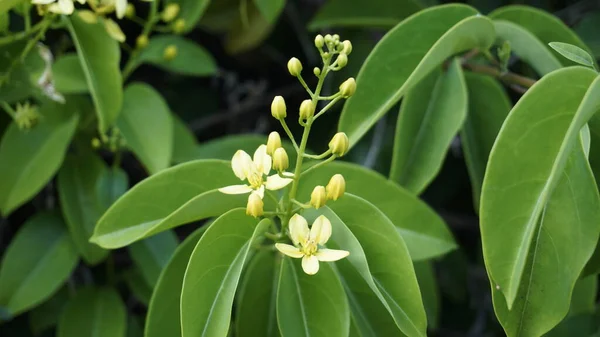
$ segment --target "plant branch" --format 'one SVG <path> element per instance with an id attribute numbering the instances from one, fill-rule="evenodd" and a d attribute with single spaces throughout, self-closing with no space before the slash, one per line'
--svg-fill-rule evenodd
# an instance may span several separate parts
<path id="1" fill-rule="evenodd" d="M 468 62 L 463 64 L 463 67 L 473 72 L 485 74 L 495 77 L 504 82 L 508 84 L 516 84 L 520 86 L 525 88 L 529 88 L 533 86 L 537 81 L 534 79 L 516 74 L 511 72 L 503 72 L 498 69 L 494 67 L 485 65 L 469 63 Z"/>

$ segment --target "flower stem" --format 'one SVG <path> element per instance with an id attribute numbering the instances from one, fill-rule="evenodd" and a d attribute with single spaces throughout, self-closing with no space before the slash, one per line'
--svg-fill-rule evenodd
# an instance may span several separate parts
<path id="1" fill-rule="evenodd" d="M 299 148 L 294 137 L 286 123 L 284 118 L 282 118 L 278 120 L 280 120 L 281 124 L 292 143 L 297 153 L 299 150 Z"/>
<path id="2" fill-rule="evenodd" d="M 315 169 L 332 161 L 336 159 L 337 157 L 336 155 L 332 155 L 332 156 L 308 168 L 303 172 L 300 174 L 303 175 Z"/>

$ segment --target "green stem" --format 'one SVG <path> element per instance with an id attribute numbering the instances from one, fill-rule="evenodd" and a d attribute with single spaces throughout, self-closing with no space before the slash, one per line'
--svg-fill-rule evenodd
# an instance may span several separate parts
<path id="1" fill-rule="evenodd" d="M 313 207 L 309 204 L 306 204 L 299 201 L 295 199 L 292 199 L 292 202 L 297 205 L 301 208 L 303 209 L 307 209 Z"/>
<path id="2" fill-rule="evenodd" d="M 325 152 L 319 155 L 316 155 L 304 154 L 304 157 L 307 158 L 318 160 L 320 160 L 330 155 L 331 153 L 331 149 L 330 149 Z"/>
<path id="3" fill-rule="evenodd" d="M 333 155 L 327 159 L 316 164 L 310 167 L 300 174 L 303 175 L 315 169 L 332 161 L 336 159 L 338 157 L 335 155 Z"/>
<path id="4" fill-rule="evenodd" d="M 28 30 L 17 33 L 16 34 L 0 38 L 0 46 L 3 45 L 9 44 L 16 41 L 23 39 L 35 33 L 46 26 L 45 20 L 42 20 L 36 24 Z"/>
<path id="5" fill-rule="evenodd" d="M 315 103 L 314 96 L 318 96 L 318 94 L 313 94 L 313 93 L 310 89 L 307 84 L 302 77 L 300 73 L 297 78 L 301 84 L 309 94 L 312 99 L 313 97 L 313 103 Z M 319 80 L 319 82 L 320 80 L 325 77 L 320 77 Z"/>
<path id="6" fill-rule="evenodd" d="M 299 148 L 294 137 L 286 123 L 284 118 L 282 118 L 278 120 L 280 120 L 281 124 L 292 143 L 297 153 L 299 150 Z"/>
<path id="7" fill-rule="evenodd" d="M 2 107 L 6 112 L 9 115 L 14 119 L 16 118 L 16 113 L 8 103 L 4 101 L 1 101 L 0 103 L 2 106 Z"/>
<path id="8" fill-rule="evenodd" d="M 326 112 L 342 98 L 341 96 L 338 96 L 331 101 L 324 107 L 314 116 L 313 121 L 315 120 Z"/>
<path id="9" fill-rule="evenodd" d="M 147 20 L 143 26 L 142 35 L 149 36 L 152 30 L 154 25 L 160 21 L 160 17 L 158 17 L 158 5 L 159 1 L 151 1 L 151 5 Z M 124 83 L 129 76 L 130 76 L 135 69 L 135 61 L 139 53 L 139 49 L 135 49 L 131 54 L 126 64 L 123 69 L 122 74 Z"/>

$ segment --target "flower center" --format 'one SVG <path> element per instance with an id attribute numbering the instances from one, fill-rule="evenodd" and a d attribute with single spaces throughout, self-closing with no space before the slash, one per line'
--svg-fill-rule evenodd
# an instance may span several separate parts
<path id="1" fill-rule="evenodd" d="M 261 187 L 263 184 L 263 180 L 262 175 L 261 175 L 257 172 L 252 172 L 252 173 L 248 175 L 248 181 L 250 185 L 253 189 L 257 189 Z"/>
<path id="2" fill-rule="evenodd" d="M 304 255 L 310 256 L 314 255 L 317 251 L 318 250 L 318 246 L 317 243 L 312 240 L 309 240 L 306 244 L 306 245 L 302 247 L 302 250 L 301 250 Z"/>

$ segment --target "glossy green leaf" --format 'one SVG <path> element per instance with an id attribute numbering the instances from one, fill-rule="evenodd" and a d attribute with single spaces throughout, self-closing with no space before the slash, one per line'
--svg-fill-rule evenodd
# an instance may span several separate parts
<path id="1" fill-rule="evenodd" d="M 98 128 L 101 133 L 105 133 L 108 129 L 117 119 L 123 100 L 122 79 L 119 67 L 120 61 L 120 50 L 117 41 L 108 35 L 102 23 L 88 24 L 77 15 L 73 15 L 65 19 L 66 24 L 74 43 L 85 78 L 95 106 L 99 124 Z"/>
<path id="2" fill-rule="evenodd" d="M 195 231 L 190 235 L 181 243 L 160 275 L 153 292 L 148 309 L 148 313 L 145 328 L 145 337 L 159 337 L 170 336 L 177 337 L 181 336 L 181 325 L 180 307 L 181 291 L 185 273 L 189 259 L 197 243 L 208 226 L 203 226 Z"/>
<path id="3" fill-rule="evenodd" d="M 80 337 L 84 336 L 105 337 L 125 337 L 127 319 L 125 306 L 115 290 L 108 288 L 85 288 L 77 291 L 76 295 L 69 302 L 66 306 L 61 316 L 58 327 L 57 337 Z"/>
<path id="4" fill-rule="evenodd" d="M 345 104 L 339 123 L 339 130 L 347 133 L 351 146 L 355 145 L 358 141 L 391 107 L 395 105 L 406 92 L 450 56 L 474 48 L 486 49 L 491 46 L 495 38 L 494 28 L 491 20 L 479 15 L 473 8 L 463 5 L 453 4 L 430 8 L 420 12 L 403 21 L 390 31 L 386 35 L 376 46 L 363 65 L 358 75 L 356 92 Z"/>
<path id="5" fill-rule="evenodd" d="M 176 35 L 162 35 L 160 36 L 151 38 L 147 47 L 143 49 L 137 58 L 134 63 L 136 67 L 143 63 L 148 63 L 167 71 L 179 74 L 193 76 L 206 76 L 216 74 L 217 68 L 215 61 L 209 52 L 199 45 L 192 41 Z M 178 49 L 176 57 L 168 61 L 164 59 L 164 50 L 169 46 L 174 46 Z"/>
<path id="6" fill-rule="evenodd" d="M 595 276 L 590 276 L 578 279 L 574 287 L 571 299 L 569 314 L 569 316 L 574 316 L 587 313 L 593 313 L 596 306 L 596 296 L 598 293 L 598 278 Z"/>
<path id="7" fill-rule="evenodd" d="M 304 273 L 300 265 L 300 260 L 283 257 L 279 274 L 279 279 L 277 291 L 277 300 L 276 307 L 278 324 L 282 337 L 345 337 L 349 335 L 350 317 L 348 303 L 343 287 L 332 267 L 327 264 L 321 264 L 318 274 L 308 275 Z"/>
<path id="8" fill-rule="evenodd" d="M 185 273 L 181 295 L 181 317 L 182 337 L 208 336 L 213 337 L 226 337 L 228 334 L 234 297 L 244 265 L 248 257 L 251 245 L 266 231 L 270 224 L 270 220 L 266 219 L 259 221 L 246 215 L 244 209 L 234 209 L 224 214 L 212 223 L 198 242 L 191 256 Z"/>
<path id="9" fill-rule="evenodd" d="M 589 53 L 582 49 L 576 46 L 567 43 L 557 42 L 552 42 L 548 44 L 552 48 L 557 52 L 566 58 L 578 64 L 594 68 L 594 60 Z"/>
<path id="10" fill-rule="evenodd" d="M 29 325 L 34 335 L 38 335 L 56 326 L 58 322 L 59 317 L 69 298 L 69 294 L 67 288 L 63 287 L 48 300 L 35 308 L 29 312 Z"/>
<path id="11" fill-rule="evenodd" d="M 442 220 L 430 207 L 415 196 L 398 185 L 375 172 L 354 164 L 339 162 L 334 162 L 323 166 L 303 176 L 298 194 L 301 200 L 308 200 L 315 185 L 321 185 L 325 186 L 333 175 L 339 173 L 343 175 L 346 181 L 346 191 L 357 195 L 365 199 L 377 207 L 391 220 L 406 243 L 413 260 L 421 260 L 428 259 L 442 255 L 456 248 L 456 244 L 450 231 Z"/>
<path id="12" fill-rule="evenodd" d="M 490 152 L 502 125 L 512 107 L 510 99 L 501 84 L 493 78 L 486 75 L 471 73 L 466 73 L 465 78 L 467 86 L 469 99 L 467 116 L 461 132 L 461 139 L 466 163 L 471 183 L 475 210 L 479 211 L 479 203 L 484 175 Z"/>
<path id="13" fill-rule="evenodd" d="M 421 261 L 414 264 L 415 271 L 427 317 L 428 327 L 431 330 L 436 330 L 438 325 L 440 313 L 440 296 L 433 263 L 429 261 Z"/>
<path id="14" fill-rule="evenodd" d="M 438 173 L 441 168 L 448 150 L 453 139 L 463 125 L 467 112 L 467 89 L 459 59 L 455 59 L 444 74 L 433 72 L 408 92 L 402 104 L 397 124 L 395 137 L 390 179 L 397 182 L 410 191 L 418 195 L 428 186 Z"/>
<path id="15" fill-rule="evenodd" d="M 103 170 L 96 184 L 96 193 L 103 210 L 106 210 L 128 190 L 129 182 L 127 174 L 119 167 L 113 167 Z"/>
<path id="16" fill-rule="evenodd" d="M 2 214 L 7 215 L 27 201 L 40 191 L 58 170 L 63 160 L 66 151 L 77 125 L 78 119 L 77 114 L 72 114 L 72 110 L 57 103 L 45 102 L 40 109 L 40 114 L 44 117 L 34 128 L 28 131 L 20 130 L 14 122 L 8 128 L 3 135 L 0 144 L 0 192 L 0 210 Z"/>
<path id="17" fill-rule="evenodd" d="M 76 250 L 61 219 L 55 215 L 46 213 L 38 213 L 25 224 L 18 232 L 16 236 L 11 242 L 3 256 L 0 271 L 0 306 L 10 314 L 14 316 L 38 305 L 47 299 L 61 287 L 76 266 L 78 258 Z"/>
<path id="18" fill-rule="evenodd" d="M 275 22 L 284 8 L 286 4 L 286 0 L 254 0 L 255 5 L 259 10 L 263 16 L 268 22 L 273 23 Z"/>
<path id="19" fill-rule="evenodd" d="M 168 0 L 167 3 L 177 3 L 180 7 L 180 11 L 178 17 L 184 20 L 185 24 L 185 32 L 192 30 L 196 25 L 204 13 L 211 0 Z"/>
<path id="20" fill-rule="evenodd" d="M 71 94 L 88 93 L 89 91 L 87 80 L 78 56 L 76 53 L 68 53 L 58 58 L 52 66 L 52 78 L 57 91 L 63 94 Z"/>
<path id="21" fill-rule="evenodd" d="M 83 153 L 75 155 L 68 155 L 58 175 L 58 191 L 62 212 L 74 243 L 83 259 L 89 264 L 93 265 L 99 263 L 107 256 L 109 252 L 89 242 L 97 221 L 105 210 L 98 197 L 96 187 L 102 175 L 108 170 L 105 163 L 97 156 L 92 153 Z"/>
<path id="22" fill-rule="evenodd" d="M 378 1 L 358 0 L 330 0 L 325 3 L 309 24 L 309 30 L 315 30 L 336 27 L 392 27 L 404 19 L 420 10 L 422 6 L 416 1 L 409 0 L 405 1 L 389 0 Z"/>
<path id="23" fill-rule="evenodd" d="M 510 21 L 500 20 L 494 20 L 495 29 L 498 37 L 510 43 L 511 50 L 521 59 L 527 63 L 539 74 L 544 75 L 562 67 L 562 65 L 558 59 L 547 46 L 532 33 L 523 27 Z"/>
<path id="24" fill-rule="evenodd" d="M 579 131 L 600 106 L 600 80 L 594 82 L 587 94 L 586 90 L 596 75 L 594 71 L 581 67 L 574 67 L 559 70 L 547 75 L 529 90 L 512 110 L 502 128 L 490 155 L 482 190 L 481 205 L 481 227 L 484 253 L 488 270 L 494 283 L 498 285 L 507 300 L 510 309 L 515 299 L 532 243 L 545 207 L 560 177 L 573 146 L 579 139 Z M 572 84 L 567 91 L 564 87 L 564 83 Z"/>
<path id="25" fill-rule="evenodd" d="M 237 337 L 253 337 L 257 336 L 266 337 L 280 337 L 277 321 L 276 310 L 277 293 L 281 260 L 281 255 L 271 251 L 260 251 L 253 257 L 246 270 L 241 283 L 238 296 L 236 302 L 235 329 Z"/>
<path id="26" fill-rule="evenodd" d="M 168 167 L 171 162 L 173 135 L 173 126 L 170 109 L 160 94 L 149 85 L 141 83 L 135 83 L 128 86 L 124 92 L 123 107 L 116 124 L 123 136 L 127 145 L 141 161 L 150 173 L 154 174 Z"/>
<path id="27" fill-rule="evenodd" d="M 145 239 L 134 243 L 128 247 L 132 259 L 139 269 L 144 279 L 151 288 L 154 288 L 161 272 L 171 258 L 178 245 L 178 239 L 175 233 L 171 230 L 167 230 Z"/>
<path id="28" fill-rule="evenodd" d="M 144 278 L 140 269 L 138 268 L 133 268 L 124 272 L 122 276 L 124 280 L 134 297 L 144 305 L 148 306 L 150 299 L 152 295 L 153 289 Z"/>
<path id="29" fill-rule="evenodd" d="M 173 140 L 172 161 L 175 163 L 181 163 L 190 160 L 199 159 L 195 157 L 195 155 L 198 148 L 198 143 L 193 133 L 179 117 L 172 115 L 173 125 Z"/>

